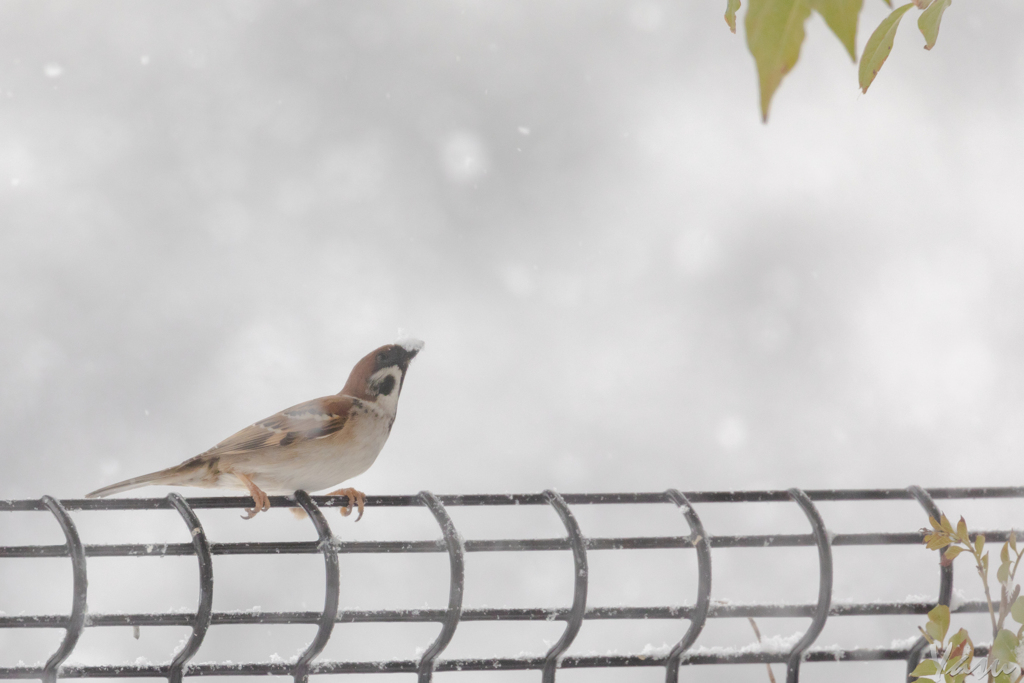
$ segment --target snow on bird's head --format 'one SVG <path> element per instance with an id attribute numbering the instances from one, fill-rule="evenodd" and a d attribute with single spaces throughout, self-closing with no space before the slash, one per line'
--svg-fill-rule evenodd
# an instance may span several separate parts
<path id="1" fill-rule="evenodd" d="M 401 336 L 395 343 L 395 345 L 399 346 L 409 353 L 418 353 L 425 346 L 423 341 L 410 336 Z"/>

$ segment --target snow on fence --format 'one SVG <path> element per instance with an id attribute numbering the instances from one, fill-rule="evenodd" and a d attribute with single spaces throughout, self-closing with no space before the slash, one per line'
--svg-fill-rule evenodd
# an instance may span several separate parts
<path id="1" fill-rule="evenodd" d="M 185 676 L 280 675 L 305 683 L 310 674 L 409 673 L 426 683 L 436 671 L 539 670 L 544 683 L 552 682 L 560 668 L 660 667 L 667 682 L 677 682 L 681 666 L 701 664 L 784 663 L 789 683 L 797 682 L 802 662 L 905 661 L 908 673 L 920 660 L 928 644 L 921 638 L 885 648 L 812 647 L 829 618 L 862 615 L 924 615 L 936 605 L 922 600 L 833 604 L 833 546 L 921 545 L 921 532 L 830 534 L 814 502 L 826 501 L 916 500 L 929 516 L 939 517 L 936 499 L 1024 498 L 1024 488 L 948 488 L 927 490 L 914 486 L 905 489 L 707 492 L 572 494 L 435 495 L 426 491 L 414 496 L 369 496 L 368 508 L 426 506 L 438 523 L 442 537 L 433 541 L 346 541 L 335 538 L 320 508 L 345 506 L 345 497 L 311 496 L 299 490 L 294 497 L 271 497 L 273 507 L 302 507 L 315 527 L 319 541 L 210 543 L 195 510 L 250 507 L 250 498 L 223 497 L 185 498 L 175 493 L 156 499 L 58 500 L 51 498 L 0 501 L 0 512 L 49 511 L 60 525 L 67 542 L 59 545 L 0 546 L 0 558 L 68 557 L 73 569 L 73 599 L 69 615 L 0 615 L 0 628 L 64 628 L 66 637 L 44 664 L 0 667 L 0 679 L 40 678 L 48 683 L 64 678 L 162 677 L 177 683 Z M 324 606 L 319 612 L 290 611 L 213 612 L 214 555 L 321 554 L 327 567 Z M 196 556 L 199 568 L 199 605 L 194 613 L 90 614 L 87 607 L 87 557 Z M 447 609 L 339 610 L 339 553 L 447 553 L 450 564 L 449 599 Z M 463 608 L 466 552 L 566 550 L 572 553 L 574 568 L 573 594 L 570 608 Z M 697 593 L 690 606 L 588 607 L 588 553 L 659 548 L 693 549 L 698 571 Z M 815 604 L 727 604 L 712 601 L 712 549 L 816 546 L 818 559 L 818 598 Z M 316 624 L 317 632 L 302 654 L 289 661 L 190 664 L 211 626 L 231 624 Z M 191 634 L 167 664 L 97 665 L 64 665 L 86 627 L 190 626 Z M 317 661 L 337 623 L 349 622 L 433 622 L 442 625 L 438 634 L 417 659 L 373 661 Z M 441 657 L 462 621 L 550 621 L 565 622 L 565 630 L 544 656 L 446 659 Z M 192 543 L 83 545 L 69 510 L 176 510 L 191 532 Z M 565 537 L 481 540 L 463 539 L 448 513 L 448 506 L 551 506 L 565 527 Z M 688 620 L 684 636 L 672 648 L 632 654 L 566 655 L 585 620 Z M 810 527 L 810 534 L 708 535 L 693 504 L 789 501 L 799 506 Z M 594 505 L 676 505 L 689 528 L 688 536 L 584 537 L 571 507 Z M 707 620 L 739 617 L 811 618 L 803 635 L 759 648 L 695 648 Z M 937 601 L 948 606 L 952 595 L 953 567 L 941 567 Z M 985 603 L 968 601 L 956 606 L 958 612 L 985 612 Z M 983 532 L 990 541 L 1006 541 L 1010 530 Z"/>

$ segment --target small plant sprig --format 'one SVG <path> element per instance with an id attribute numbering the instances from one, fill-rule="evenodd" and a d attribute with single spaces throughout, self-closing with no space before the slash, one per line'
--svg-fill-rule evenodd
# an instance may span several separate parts
<path id="1" fill-rule="evenodd" d="M 983 585 L 991 623 L 993 642 L 985 668 L 988 683 L 1020 683 L 1024 678 L 1024 670 L 1019 663 L 1017 654 L 1024 634 L 1024 596 L 1020 596 L 1021 588 L 1014 580 L 1024 554 L 1024 548 L 1017 548 L 1016 532 L 1012 532 L 1000 551 L 1000 564 L 995 575 L 1000 588 L 999 602 L 993 600 L 989 580 L 989 553 L 985 549 L 985 538 L 983 534 L 975 534 L 973 542 L 965 520 L 961 517 L 955 529 L 943 514 L 939 520 L 930 517 L 931 531 L 924 529 L 926 548 L 933 550 L 945 550 L 942 554 L 942 565 L 950 565 L 962 553 L 966 552 L 973 556 L 978 573 Z M 941 675 L 946 683 L 961 683 L 979 669 L 974 664 L 975 647 L 966 629 L 962 628 L 949 639 L 948 649 L 945 640 L 950 623 L 950 612 L 948 606 L 940 605 L 928 613 L 929 621 L 921 631 L 924 636 L 936 649 L 939 659 L 923 660 L 910 675 L 917 677 Z M 1020 625 L 1016 632 L 1004 628 L 1008 616 Z"/>

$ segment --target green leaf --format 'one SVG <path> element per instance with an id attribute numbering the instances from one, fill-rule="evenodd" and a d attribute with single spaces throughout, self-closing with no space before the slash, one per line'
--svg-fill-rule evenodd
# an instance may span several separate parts
<path id="1" fill-rule="evenodd" d="M 1015 634 L 1008 630 L 1002 628 L 999 632 L 993 642 L 990 656 L 1001 664 L 1008 664 L 1016 662 L 1016 649 L 1018 645 L 1018 640 Z"/>
<path id="2" fill-rule="evenodd" d="M 1016 600 L 1011 607 L 1011 616 L 1017 623 L 1024 624 L 1024 595 L 1020 595 Z"/>
<path id="3" fill-rule="evenodd" d="M 909 675 L 916 677 L 930 676 L 939 673 L 939 668 L 937 662 L 933 660 L 922 660 Z"/>
<path id="4" fill-rule="evenodd" d="M 856 34 L 859 14 L 862 8 L 863 0 L 809 0 L 810 7 L 820 14 L 832 31 L 846 48 L 852 60 L 856 63 Z"/>
<path id="5" fill-rule="evenodd" d="M 859 72 L 859 83 L 862 90 L 865 94 L 889 55 L 892 49 L 897 28 L 902 17 L 910 8 L 914 7 L 913 3 L 908 3 L 895 10 L 877 27 L 868 40 L 861 57 Z M 952 529 L 944 515 L 942 519 L 943 528 L 952 533 Z"/>
<path id="6" fill-rule="evenodd" d="M 940 641 L 944 640 L 946 634 L 950 623 L 950 611 L 948 606 L 944 605 L 938 605 L 928 613 L 929 620 L 929 624 L 934 623 L 938 625 L 939 629 L 938 635 L 933 637 Z"/>
<path id="7" fill-rule="evenodd" d="M 725 20 L 734 35 L 736 32 L 736 13 L 741 5 L 741 0 L 727 0 L 727 8 L 725 14 Z"/>
<path id="8" fill-rule="evenodd" d="M 951 637 L 950 642 L 951 647 L 958 648 L 968 640 L 968 633 L 965 628 L 961 628 L 958 632 Z"/>
<path id="9" fill-rule="evenodd" d="M 926 634 L 931 637 L 935 642 L 942 642 L 942 634 L 940 625 L 933 621 L 929 621 L 925 627 Z"/>
<path id="10" fill-rule="evenodd" d="M 934 0 L 922 13 L 918 20 L 918 26 L 926 41 L 925 50 L 931 50 L 937 39 L 941 20 L 945 10 L 951 5 L 951 0 Z"/>
<path id="11" fill-rule="evenodd" d="M 984 547 L 985 543 L 985 536 L 982 534 L 978 534 L 975 539 L 975 550 L 976 554 L 980 556 Z"/>
<path id="12" fill-rule="evenodd" d="M 997 580 L 999 584 L 1006 584 L 1009 578 L 1010 568 L 1009 562 L 1001 563 L 997 571 Z"/>
<path id="13" fill-rule="evenodd" d="M 797 62 L 805 35 L 804 24 L 811 11 L 806 0 L 751 0 L 745 16 L 745 26 L 748 47 L 755 60 L 759 76 L 761 109 L 763 120 L 767 121 L 771 100 L 782 79 Z"/>

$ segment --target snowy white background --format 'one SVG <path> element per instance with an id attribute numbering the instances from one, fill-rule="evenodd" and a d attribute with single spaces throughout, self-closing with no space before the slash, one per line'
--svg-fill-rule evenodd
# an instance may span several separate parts
<path id="1" fill-rule="evenodd" d="M 814 17 L 800 63 L 776 95 L 769 126 L 759 121 L 755 69 L 742 41 L 721 20 L 724 3 L 598 2 L 269 3 L 5 2 L 0 13 L 0 498 L 75 497 L 110 482 L 174 464 L 279 408 L 340 389 L 354 360 L 406 329 L 428 342 L 410 372 L 393 436 L 376 466 L 353 484 L 370 493 L 627 490 L 891 486 L 1017 483 L 1024 472 L 1024 228 L 1020 216 L 1024 150 L 1024 10 L 1013 0 L 954 4 L 931 54 L 908 18 L 885 69 L 865 97 L 842 47 Z M 96 560 L 90 606 L 97 611 L 193 608 L 194 560 L 151 560 L 144 572 Z M 317 605 L 321 570 L 310 557 L 311 580 L 288 586 L 293 566 L 247 571 L 242 560 L 218 560 L 218 609 Z M 549 581 L 569 559 L 527 567 L 481 558 L 474 604 L 566 604 L 567 584 Z M 420 571 L 395 561 L 393 586 L 384 568 L 343 605 L 400 607 L 444 603 L 445 558 L 430 556 Z M 0 611 L 65 611 L 65 563 L 0 562 Z M 719 598 L 811 600 L 814 572 L 796 576 L 782 560 L 758 556 L 759 573 L 722 570 Z M 86 541 L 184 540 L 180 520 L 167 516 L 80 516 Z M 169 646 L 153 628 L 136 643 L 126 631 L 92 629 L 72 661 L 165 659 Z M 196 661 L 290 656 L 310 636 L 302 629 L 263 644 L 239 630 L 214 634 Z M 636 561 L 610 573 L 604 604 L 637 603 L 651 586 L 678 583 L 684 556 L 644 578 Z M 331 517 L 339 533 L 369 538 L 436 535 L 430 516 L 373 511 L 356 527 Z M 289 538 L 311 533 L 282 512 L 245 526 L 210 512 L 211 536 Z M 859 576 L 836 595 L 897 598 L 934 592 L 931 556 L 924 562 L 927 584 Z M 1 664 L 45 658 L 61 634 L 0 632 Z M 50 519 L 11 515 L 0 522 L 1 542 L 59 541 Z M 376 652 L 375 627 L 345 627 L 366 647 L 326 653 L 338 657 L 412 656 L 412 645 Z M 450 652 L 467 656 L 512 636 L 468 631 Z M 756 514 L 764 530 L 806 529 L 797 511 Z M 560 533 L 553 512 L 535 521 L 505 520 L 517 534 Z M 903 521 L 875 509 L 874 527 L 915 528 L 923 520 L 910 506 Z M 664 633 L 637 635 L 620 649 L 677 640 L 683 625 L 668 624 Z M 866 3 L 859 44 L 887 10 L 878 2 Z M 682 584 L 648 602 L 688 602 L 693 586 Z M 544 651 L 537 636 L 523 636 L 501 652 Z M 658 680 L 657 671 L 618 672 L 610 680 Z M 810 678 L 861 670 L 846 665 L 808 669 Z M 788 635 L 804 626 L 788 622 L 761 628 Z M 408 642 L 429 641 L 437 627 L 424 625 Z M 616 519 L 595 513 L 593 534 Z M 635 521 L 636 534 L 663 523 Z M 734 643 L 750 641 L 741 623 Z"/>

